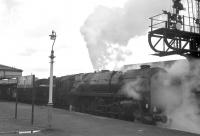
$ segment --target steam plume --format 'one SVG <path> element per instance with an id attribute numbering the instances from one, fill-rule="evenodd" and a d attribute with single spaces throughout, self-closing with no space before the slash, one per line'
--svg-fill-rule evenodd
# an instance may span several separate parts
<path id="1" fill-rule="evenodd" d="M 136 100 L 140 100 L 141 98 L 141 90 L 143 90 L 142 88 L 144 87 L 142 86 L 141 85 L 142 80 L 139 78 L 138 77 L 135 81 L 124 83 L 126 84 L 122 87 L 120 91 L 121 91 L 120 93 L 124 94 L 128 97 L 133 98 Z"/>
<path id="2" fill-rule="evenodd" d="M 157 79 L 153 79 L 152 83 L 153 85 L 152 91 L 154 91 L 154 96 L 152 99 L 152 103 L 155 105 L 162 107 L 165 113 L 168 117 L 169 121 L 165 126 L 170 128 L 193 132 L 198 133 L 200 133 L 199 127 L 200 125 L 200 109 L 199 104 L 200 104 L 198 99 L 197 93 L 200 89 L 200 75 L 199 77 L 200 71 L 200 62 L 198 61 L 194 61 L 190 63 L 182 61 L 177 63 L 176 63 L 169 69 L 168 70 L 168 74 L 162 74 L 157 77 Z"/>
<path id="3" fill-rule="evenodd" d="M 81 34 L 83 35 L 86 42 L 91 61 L 95 70 L 106 68 L 107 65 L 112 62 L 116 63 L 124 60 L 125 56 L 132 54 L 126 50 L 126 46 L 131 38 L 133 38 L 136 36 L 140 36 L 146 34 L 147 29 L 148 31 L 149 22 L 148 18 L 156 14 L 160 13 L 162 9 L 166 9 L 170 3 L 168 1 L 152 0 L 129 0 L 124 6 L 123 8 L 109 8 L 102 6 L 98 6 L 94 11 L 87 19 L 84 24 L 81 28 Z M 140 46 L 139 44 L 134 46 Z"/>
<path id="4" fill-rule="evenodd" d="M 159 125 L 173 129 L 176 129 L 200 134 L 200 128 L 199 130 L 200 122 L 200 66 L 200 61 L 196 61 L 198 60 L 188 62 L 187 60 L 182 60 L 176 62 L 168 68 L 166 73 L 159 73 L 152 77 L 151 82 L 151 101 L 152 107 L 156 106 L 162 109 L 164 113 L 168 118 L 168 122 L 164 124 L 157 124 Z M 141 90 L 146 90 L 142 84 L 142 79 L 138 78 L 131 82 L 128 82 L 123 86 L 121 91 L 129 97 L 133 98 L 140 101 L 141 95 Z"/>

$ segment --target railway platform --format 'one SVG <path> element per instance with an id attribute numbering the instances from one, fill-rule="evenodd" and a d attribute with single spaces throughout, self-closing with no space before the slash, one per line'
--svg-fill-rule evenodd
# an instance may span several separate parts
<path id="1" fill-rule="evenodd" d="M 70 112 L 66 110 L 61 109 L 51 108 L 52 114 L 52 125 L 51 129 L 48 129 L 48 108 L 45 106 L 35 106 L 34 119 L 34 123 L 35 124 L 31 125 L 31 105 L 19 103 L 18 106 L 18 118 L 16 119 L 14 118 L 15 112 L 15 102 L 0 102 L 0 135 L 7 136 L 13 136 L 22 135 L 30 136 L 28 135 L 41 136 L 56 136 L 54 135 L 61 136 L 200 136 L 200 135 L 176 130 L 172 130 L 153 126 L 136 123 L 119 120 L 102 117 L 74 112 Z"/>

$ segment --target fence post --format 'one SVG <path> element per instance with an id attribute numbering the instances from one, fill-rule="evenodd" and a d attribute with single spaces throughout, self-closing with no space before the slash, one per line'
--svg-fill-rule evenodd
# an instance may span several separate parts
<path id="1" fill-rule="evenodd" d="M 16 98 L 15 109 L 15 119 L 17 119 L 17 114 L 18 102 L 18 88 L 16 88 L 16 96 L 15 100 Z"/>
<path id="2" fill-rule="evenodd" d="M 33 77 L 32 82 L 32 91 L 31 89 L 32 93 L 32 110 L 31 119 L 31 123 L 33 126 L 34 120 L 34 110 L 35 96 L 35 75 L 33 75 L 32 79 Z"/>

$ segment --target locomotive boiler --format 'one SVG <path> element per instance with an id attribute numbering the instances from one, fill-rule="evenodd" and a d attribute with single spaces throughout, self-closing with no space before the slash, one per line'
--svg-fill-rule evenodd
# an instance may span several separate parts
<path id="1" fill-rule="evenodd" d="M 166 116 L 162 112 L 161 108 L 154 106 L 151 102 L 153 97 L 151 97 L 153 90 L 151 90 L 152 82 L 151 83 L 152 78 L 156 76 L 160 73 L 167 72 L 160 68 L 150 68 L 150 66 L 144 65 L 139 69 L 133 70 L 129 70 L 125 72 L 117 71 L 112 71 L 104 70 L 99 72 L 89 73 L 84 73 L 73 75 L 68 76 L 60 77 L 56 79 L 56 89 L 54 92 L 54 100 L 55 106 L 60 106 L 72 109 L 76 111 L 81 112 L 93 114 L 102 116 L 106 116 L 120 119 L 131 120 L 138 120 L 145 123 L 149 123 L 153 124 L 159 121 L 166 122 L 167 120 Z"/>

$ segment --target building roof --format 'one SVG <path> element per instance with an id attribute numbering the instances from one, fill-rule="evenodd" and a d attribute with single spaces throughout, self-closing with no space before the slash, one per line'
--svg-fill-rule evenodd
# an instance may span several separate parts
<path id="1" fill-rule="evenodd" d="M 7 66 L 3 65 L 0 64 L 0 71 L 5 71 L 3 70 L 9 71 L 20 72 L 24 71 L 23 70 L 12 67 Z"/>

